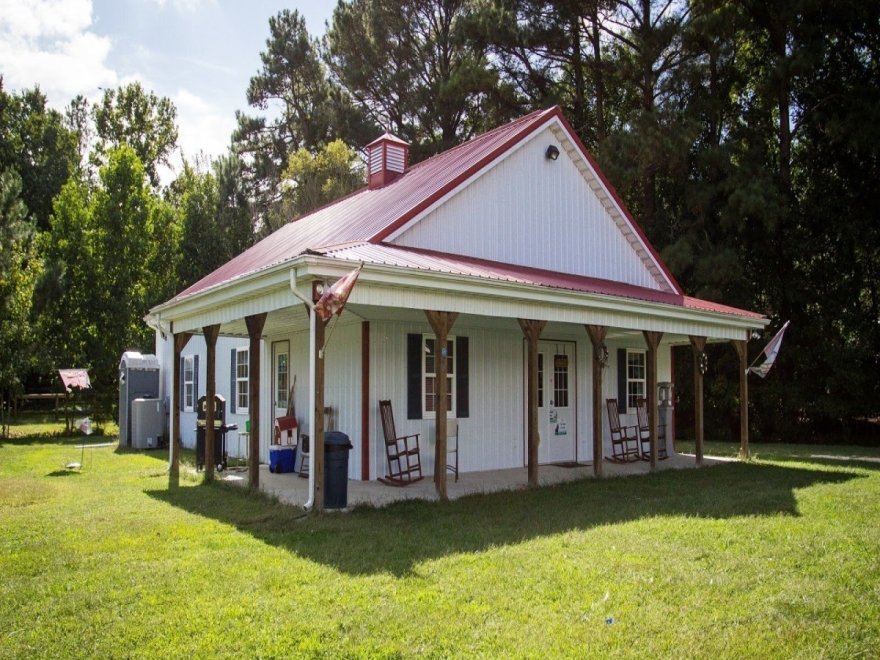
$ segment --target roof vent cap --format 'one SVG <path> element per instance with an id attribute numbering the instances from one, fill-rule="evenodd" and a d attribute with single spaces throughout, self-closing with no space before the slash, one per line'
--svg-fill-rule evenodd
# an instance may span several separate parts
<path id="1" fill-rule="evenodd" d="M 368 174 L 368 189 L 377 189 L 383 187 L 398 178 L 406 171 L 408 164 L 408 158 L 409 144 L 397 137 L 387 132 L 366 146 Z"/>

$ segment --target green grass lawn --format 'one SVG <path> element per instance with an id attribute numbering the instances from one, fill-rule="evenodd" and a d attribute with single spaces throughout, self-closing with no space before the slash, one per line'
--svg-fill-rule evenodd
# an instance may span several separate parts
<path id="1" fill-rule="evenodd" d="M 880 450 L 760 445 L 752 462 L 622 479 L 590 480 L 535 490 L 473 497 L 448 503 L 409 503 L 317 517 L 234 488 L 202 484 L 190 474 L 176 490 L 168 490 L 165 453 L 118 452 L 115 446 L 85 450 L 85 468 L 71 473 L 63 465 L 80 459 L 79 441 L 42 434 L 2 441 L 0 452 L 0 656 L 5 657 L 460 657 L 860 657 L 877 657 L 880 646 L 880 462 Z M 708 445 L 707 453 L 735 454 L 733 445 Z"/>

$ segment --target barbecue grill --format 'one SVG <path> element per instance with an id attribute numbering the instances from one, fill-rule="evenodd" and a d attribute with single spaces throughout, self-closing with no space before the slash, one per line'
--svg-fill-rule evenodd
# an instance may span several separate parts
<path id="1" fill-rule="evenodd" d="M 215 431 L 215 457 L 216 467 L 219 472 L 227 468 L 226 435 L 228 431 L 237 430 L 237 424 L 226 424 L 226 399 L 217 393 L 214 397 L 214 416 L 213 423 Z M 202 396 L 197 402 L 196 451 L 196 465 L 198 471 L 204 468 L 207 419 L 207 396 Z"/>

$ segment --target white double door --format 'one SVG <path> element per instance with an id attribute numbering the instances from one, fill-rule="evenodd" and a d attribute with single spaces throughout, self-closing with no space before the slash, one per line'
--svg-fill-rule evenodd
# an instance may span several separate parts
<path id="1" fill-rule="evenodd" d="M 575 343 L 569 342 L 541 341 L 538 346 L 538 410 L 540 441 L 538 455 L 539 463 L 550 463 L 572 461 L 576 460 L 576 372 Z"/>

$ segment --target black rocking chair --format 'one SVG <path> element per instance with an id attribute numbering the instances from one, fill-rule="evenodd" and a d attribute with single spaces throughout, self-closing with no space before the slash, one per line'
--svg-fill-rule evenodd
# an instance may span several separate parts
<path id="1" fill-rule="evenodd" d="M 610 461 L 617 463 L 628 463 L 640 460 L 639 443 L 636 426 L 621 426 L 617 399 L 607 399 L 606 404 L 611 435 L 612 447 L 612 456 L 605 458 Z"/>
<path id="2" fill-rule="evenodd" d="M 404 435 L 400 436 L 396 434 L 392 408 L 390 400 L 383 400 L 379 402 L 379 406 L 383 429 L 388 463 L 388 473 L 386 477 L 378 479 L 383 483 L 395 486 L 405 486 L 423 479 L 420 457 L 419 434 Z"/>

